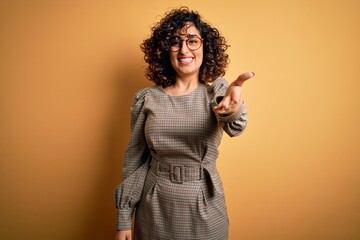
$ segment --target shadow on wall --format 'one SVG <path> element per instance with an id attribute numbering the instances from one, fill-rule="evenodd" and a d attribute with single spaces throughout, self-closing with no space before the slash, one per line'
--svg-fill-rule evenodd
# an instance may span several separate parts
<path id="1" fill-rule="evenodd" d="M 115 214 L 114 191 L 117 185 L 120 183 L 123 158 L 124 154 L 130 135 L 130 106 L 135 93 L 140 89 L 152 84 L 146 80 L 142 66 L 130 61 L 128 65 L 122 66 L 115 70 L 113 77 L 115 97 L 111 106 L 109 119 L 105 128 L 107 135 L 103 148 L 103 158 L 99 159 L 100 165 L 98 169 L 98 176 L 94 191 L 93 207 L 88 212 L 88 219 L 84 226 L 84 233 L 81 239 L 92 240 L 114 239 L 115 235 L 115 227 L 116 221 Z"/>

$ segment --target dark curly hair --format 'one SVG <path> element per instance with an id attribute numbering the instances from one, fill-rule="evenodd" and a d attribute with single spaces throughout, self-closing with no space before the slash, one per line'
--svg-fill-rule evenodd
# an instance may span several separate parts
<path id="1" fill-rule="evenodd" d="M 203 61 L 200 70 L 200 81 L 207 84 L 213 82 L 216 78 L 225 75 L 225 70 L 229 62 L 228 58 L 228 54 L 225 53 L 228 47 L 224 37 L 222 37 L 217 29 L 204 22 L 198 12 L 190 11 L 188 7 L 182 7 L 168 12 L 156 25 L 152 27 L 152 33 L 151 37 L 143 41 L 141 45 L 141 49 L 145 54 L 144 58 L 146 63 L 148 64 L 145 70 L 146 77 L 157 84 L 165 87 L 175 83 L 175 71 L 170 63 L 169 52 L 169 47 L 171 46 L 171 42 L 179 31 L 189 22 L 196 27 L 203 39 Z"/>

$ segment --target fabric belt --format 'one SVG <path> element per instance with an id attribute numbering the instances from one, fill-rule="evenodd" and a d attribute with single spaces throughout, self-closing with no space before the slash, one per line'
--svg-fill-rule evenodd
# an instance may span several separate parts
<path id="1" fill-rule="evenodd" d="M 200 180 L 205 178 L 204 174 L 204 170 L 202 166 L 189 166 L 178 164 L 169 164 L 160 162 L 153 158 L 152 158 L 150 170 L 154 172 L 157 176 L 168 178 L 169 178 L 171 182 L 181 184 L 188 181 L 193 181 Z"/>

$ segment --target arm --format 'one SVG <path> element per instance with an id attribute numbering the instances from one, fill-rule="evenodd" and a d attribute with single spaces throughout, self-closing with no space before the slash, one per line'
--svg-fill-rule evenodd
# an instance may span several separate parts
<path id="1" fill-rule="evenodd" d="M 115 192 L 115 200 L 117 211 L 117 231 L 130 230 L 132 225 L 132 218 L 135 207 L 137 203 L 140 199 L 146 175 L 149 168 L 149 164 L 148 160 L 149 156 L 149 152 L 144 133 L 144 126 L 146 119 L 146 115 L 143 110 L 144 103 L 148 92 L 145 88 L 136 94 L 131 106 L 131 137 L 127 146 L 123 163 L 122 180 L 121 184 L 118 185 Z M 127 238 L 118 238 L 122 240 Z"/>

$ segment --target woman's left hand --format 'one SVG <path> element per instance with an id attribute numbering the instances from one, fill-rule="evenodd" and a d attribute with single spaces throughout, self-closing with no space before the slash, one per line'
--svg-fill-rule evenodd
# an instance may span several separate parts
<path id="1" fill-rule="evenodd" d="M 226 92 L 224 97 L 220 103 L 216 106 L 213 109 L 216 114 L 221 114 L 230 115 L 236 112 L 241 108 L 242 102 L 241 95 L 243 87 L 243 83 L 255 75 L 253 72 L 249 72 L 239 75 L 238 77 L 235 81 L 230 84 Z"/>

